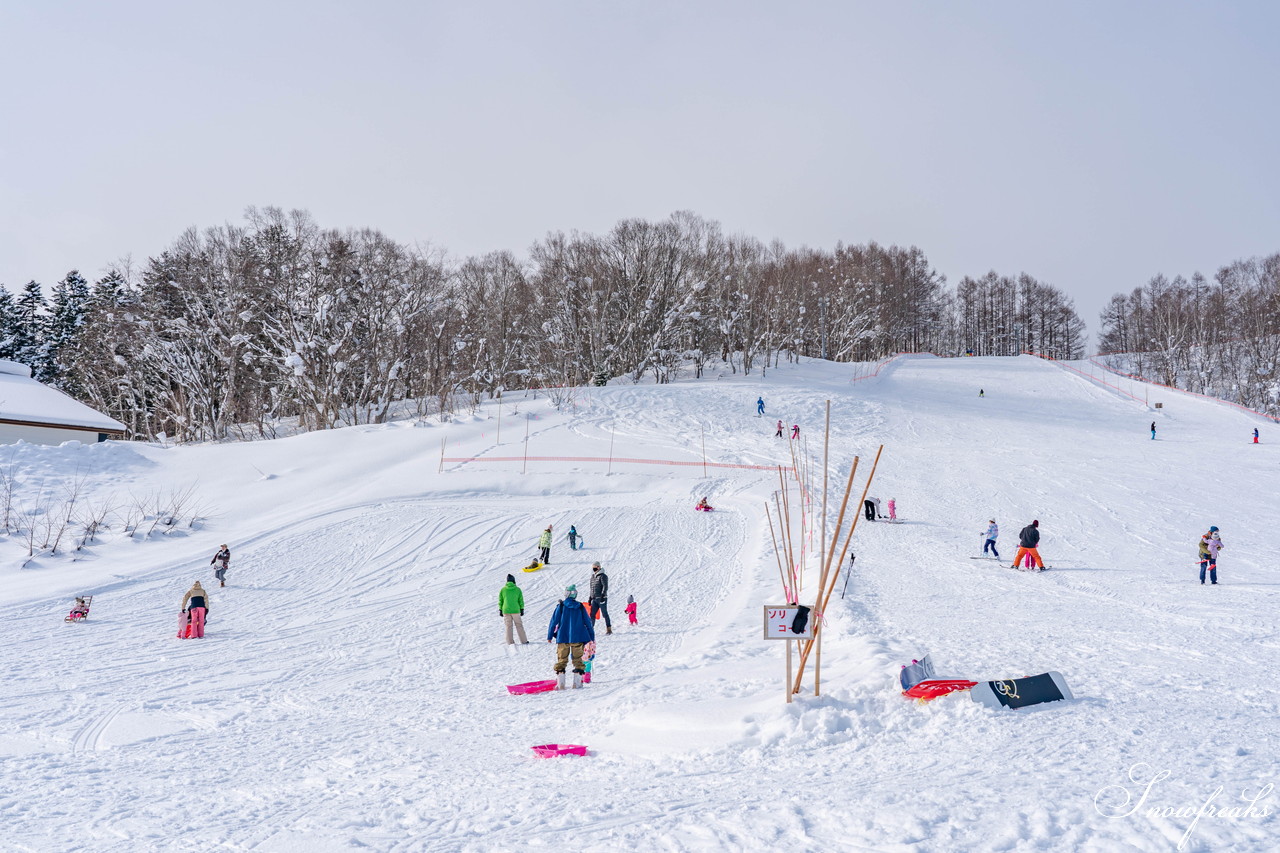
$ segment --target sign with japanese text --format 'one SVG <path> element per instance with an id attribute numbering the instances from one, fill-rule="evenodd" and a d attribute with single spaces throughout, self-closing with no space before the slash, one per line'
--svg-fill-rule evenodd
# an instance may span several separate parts
<path id="1" fill-rule="evenodd" d="M 807 622 L 803 633 L 796 633 L 791 630 L 798 610 L 797 605 L 787 605 L 771 606 L 765 605 L 764 610 L 764 639 L 807 639 L 812 637 L 813 623 L 812 614 Z"/>

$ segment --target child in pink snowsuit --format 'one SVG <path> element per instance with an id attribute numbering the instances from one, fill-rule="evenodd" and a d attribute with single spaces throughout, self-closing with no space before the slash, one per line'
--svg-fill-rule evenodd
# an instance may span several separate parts
<path id="1" fill-rule="evenodd" d="M 797 423 L 796 425 L 793 425 L 791 439 L 798 439 L 800 429 Z"/>
<path id="2" fill-rule="evenodd" d="M 890 498 L 887 504 L 889 513 L 889 521 L 896 521 L 896 503 L 894 498 Z"/>
<path id="3" fill-rule="evenodd" d="M 637 613 L 637 606 L 633 596 L 629 595 L 627 604 L 624 611 L 629 617 L 630 624 L 634 625 L 638 624 Z"/>

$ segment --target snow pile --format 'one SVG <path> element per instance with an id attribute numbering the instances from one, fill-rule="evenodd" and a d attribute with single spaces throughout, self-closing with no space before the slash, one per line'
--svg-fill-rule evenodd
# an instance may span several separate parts
<path id="1" fill-rule="evenodd" d="M 21 449 L 22 464 L 48 478 L 86 475 L 88 497 L 125 486 L 144 493 L 188 483 L 217 511 L 189 536 L 138 545 L 122 539 L 97 547 L 94 560 L 0 567 L 1 676 L 0 729 L 6 842 L 20 849 L 167 850 L 194 834 L 206 845 L 277 851 L 349 850 L 673 849 L 1172 850 L 1190 827 L 1184 849 L 1274 850 L 1274 795 L 1267 816 L 1212 813 L 1195 822 L 1175 811 L 1212 801 L 1224 808 L 1276 781 L 1277 547 L 1272 534 L 1280 466 L 1272 444 L 1249 445 L 1249 416 L 1177 394 L 1156 413 L 1037 359 L 906 359 L 857 384 L 846 367 L 813 361 L 754 377 L 585 389 L 561 413 L 542 403 L 506 411 L 498 445 L 496 409 L 445 427 L 395 423 L 240 445 Z M 781 601 L 765 510 L 776 472 L 602 464 L 484 461 L 523 455 L 526 423 L 529 456 L 702 459 L 753 464 L 790 463 L 789 440 L 773 437 L 776 420 L 800 424 L 811 454 L 819 452 L 824 400 L 832 400 L 833 484 L 860 454 L 859 486 L 880 443 L 886 444 L 871 494 L 896 501 L 902 524 L 860 523 L 848 592 L 827 613 L 821 695 L 783 704 L 783 644 L 761 641 L 761 606 Z M 504 685 L 552 677 L 545 623 L 566 584 L 585 586 L 596 559 L 610 576 L 615 634 L 600 637 L 594 682 L 584 690 L 514 698 Z M 1078 699 L 996 714 L 957 694 L 920 706 L 898 695 L 898 666 L 931 651 L 940 675 L 987 679 L 1061 670 Z M 178 602 L 223 541 L 233 550 L 227 589 L 213 588 L 206 640 L 176 641 Z M 976 556 L 989 517 L 1001 522 L 1000 555 L 1011 562 L 1017 529 L 1038 518 L 1049 572 L 1028 575 Z M 504 647 L 496 594 L 509 572 L 524 589 L 530 646 Z M 1218 589 L 1196 583 L 1195 541 L 1213 523 L 1225 542 Z M 547 523 L 557 534 L 548 568 L 522 574 Z M 589 757 L 535 760 L 533 744 L 588 744 Z M 96 595 L 87 624 L 62 624 L 73 593 Z M 621 611 L 629 594 L 639 602 L 639 626 L 629 627 Z M 573 523 L 588 547 L 571 553 L 563 539 Z M 465 462 L 440 465 L 441 438 Z M 717 511 L 691 511 L 704 494 Z"/>

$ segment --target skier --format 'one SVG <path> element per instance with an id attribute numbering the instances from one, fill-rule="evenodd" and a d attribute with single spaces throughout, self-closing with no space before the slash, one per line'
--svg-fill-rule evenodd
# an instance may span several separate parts
<path id="1" fill-rule="evenodd" d="M 633 595 L 629 595 L 627 605 L 624 611 L 629 617 L 630 624 L 634 625 L 638 624 L 637 611 L 637 605 Z"/>
<path id="2" fill-rule="evenodd" d="M 762 417 L 765 409 L 765 405 L 762 397 L 759 397 L 757 403 L 758 417 Z"/>
<path id="3" fill-rule="evenodd" d="M 571 655 L 574 674 L 573 689 L 581 688 L 584 669 L 583 656 L 585 643 L 595 641 L 594 628 L 583 606 L 576 600 L 577 592 L 575 584 L 565 588 L 565 597 L 556 606 L 548 628 L 547 643 L 557 642 L 557 656 L 554 670 L 557 675 L 557 690 L 565 689 L 565 672 Z"/>
<path id="4" fill-rule="evenodd" d="M 1225 547 L 1220 538 L 1217 526 L 1211 526 L 1206 534 L 1200 538 L 1199 545 L 1200 573 L 1200 581 L 1203 586 L 1205 582 L 1205 573 L 1208 568 L 1212 586 L 1217 584 L 1217 559 L 1219 551 Z"/>
<path id="5" fill-rule="evenodd" d="M 1155 440 L 1156 436 L 1156 423 L 1153 421 L 1150 426 L 1151 440 Z"/>
<path id="6" fill-rule="evenodd" d="M 888 520 L 896 522 L 897 521 L 896 512 L 896 499 L 890 498 L 887 504 L 889 512 Z"/>
<path id="7" fill-rule="evenodd" d="M 606 635 L 612 634 L 611 621 L 607 608 L 608 588 L 608 577 L 602 570 L 600 562 L 594 562 L 592 569 L 592 575 L 590 585 L 589 602 L 592 612 L 593 619 L 603 615 L 606 626 Z"/>
<path id="8" fill-rule="evenodd" d="M 800 431 L 798 424 L 794 424 L 792 429 L 791 439 L 798 439 Z"/>
<path id="9" fill-rule="evenodd" d="M 209 609 L 209 598 L 207 593 L 202 587 L 200 582 L 196 581 L 193 586 L 185 595 L 182 602 L 181 608 L 186 617 L 186 630 L 179 633 L 179 638 L 203 638 L 206 619 Z"/>
<path id="10" fill-rule="evenodd" d="M 1040 536 L 1038 529 L 1038 520 L 1033 520 L 1031 524 L 1021 530 L 1019 536 L 1019 546 L 1012 568 L 1018 568 L 1024 556 L 1029 554 L 1033 558 L 1038 569 L 1043 570 L 1044 566 L 1037 548 Z"/>
<path id="11" fill-rule="evenodd" d="M 228 546 L 224 543 L 211 561 L 210 565 L 219 564 L 214 574 L 222 587 L 225 587 L 225 575 L 229 567 L 230 553 Z"/>
<path id="12" fill-rule="evenodd" d="M 985 390 L 980 388 L 979 397 L 981 398 L 985 396 L 984 391 Z"/>
<path id="13" fill-rule="evenodd" d="M 996 540 L 998 536 L 999 529 L 995 519 L 990 519 L 988 528 L 985 534 L 985 540 L 983 550 L 984 557 L 990 549 L 996 560 L 1000 559 L 996 546 Z"/>
<path id="14" fill-rule="evenodd" d="M 522 618 L 524 611 L 524 601 L 522 592 L 516 584 L 514 576 L 508 573 L 506 583 L 499 592 L 499 611 L 504 621 L 506 645 L 513 645 L 513 626 L 518 634 L 522 644 L 528 644 L 526 633 L 522 623 Z"/>
<path id="15" fill-rule="evenodd" d="M 544 565 L 549 563 L 549 558 L 552 536 L 552 526 L 548 525 L 539 537 L 538 546 L 540 550 L 540 560 Z"/>
<path id="16" fill-rule="evenodd" d="M 783 421 L 779 420 L 777 423 L 777 429 L 775 437 L 784 437 L 784 426 Z"/>
<path id="17" fill-rule="evenodd" d="M 1259 443 L 1259 430 L 1255 427 L 1252 434 L 1253 442 L 1251 442 L 1256 444 Z"/>
<path id="18" fill-rule="evenodd" d="M 567 535 L 571 550 L 577 550 L 576 542 L 578 534 L 575 526 L 571 525 Z"/>

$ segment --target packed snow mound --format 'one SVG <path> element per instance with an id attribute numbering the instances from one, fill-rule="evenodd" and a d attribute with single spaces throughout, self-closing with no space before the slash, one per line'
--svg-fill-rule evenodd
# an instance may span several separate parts
<path id="1" fill-rule="evenodd" d="M 1275 849 L 1275 817 L 1239 813 L 1275 775 L 1278 549 L 1272 532 L 1280 461 L 1272 444 L 1250 445 L 1253 418 L 1209 401 L 1163 393 L 1151 409 L 1038 359 L 900 357 L 871 379 L 847 366 L 816 361 L 695 381 L 582 389 L 555 408 L 535 397 L 480 407 L 479 418 L 428 427 L 405 422 L 245 444 L 169 448 L 120 445 L 22 450 L 23 465 L 47 478 L 87 475 L 86 495 L 192 484 L 211 508 L 206 524 L 183 538 L 102 544 L 89 561 L 44 560 L 38 570 L 0 565 L 0 625 L 6 626 L 0 728 L 10 843 L 21 849 L 167 850 L 194 833 L 206 844 L 256 850 L 500 850 L 571 845 L 577 849 L 1173 850 L 1268 850 Z M 778 470 L 619 463 L 622 458 L 701 463 L 716 462 L 770 466 L 806 463 L 819 490 L 825 401 L 831 400 L 831 530 L 853 456 L 860 456 L 851 516 L 879 445 L 884 445 L 870 494 L 895 501 L 902 524 L 859 521 L 854 568 L 825 615 L 821 692 L 784 703 L 783 644 L 761 640 L 762 607 L 782 602 L 766 508 L 779 484 Z M 611 636 L 599 621 L 593 683 L 580 690 L 512 697 L 504 686 L 552 677 L 551 611 L 569 583 L 586 599 L 593 561 L 610 576 Z M 921 706 L 900 696 L 899 667 L 930 651 L 940 675 L 986 679 L 1062 671 L 1076 699 L 993 713 L 958 693 Z M 196 578 L 211 590 L 206 639 L 177 641 L 178 603 Z M 527 645 L 505 646 L 497 595 L 509 572 L 524 590 Z M 1195 544 L 1211 523 L 1225 541 L 1218 586 L 1199 585 Z M 1039 520 L 1046 573 L 1010 570 L 1019 528 Z M 535 760 L 531 745 L 587 744 L 588 756 Z M 233 553 L 227 588 L 216 587 L 208 561 L 224 541 Z M 523 574 L 548 523 L 555 534 L 549 566 Z M 805 542 L 805 604 L 813 598 L 819 535 Z M 73 594 L 96 595 L 86 623 L 63 624 Z M 998 519 L 1000 561 L 978 559 L 989 518 Z M 802 426 L 799 441 L 775 437 L 777 419 Z M 586 548 L 570 552 L 563 536 L 574 524 Z M 637 626 L 622 614 L 628 595 L 638 602 Z M 1209 799 L 1226 812 L 1187 817 Z M 717 511 L 692 511 L 704 495 Z"/>

